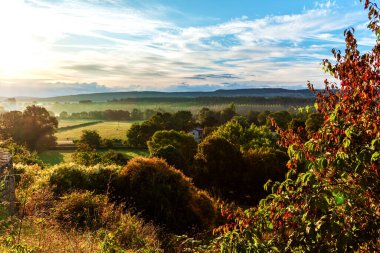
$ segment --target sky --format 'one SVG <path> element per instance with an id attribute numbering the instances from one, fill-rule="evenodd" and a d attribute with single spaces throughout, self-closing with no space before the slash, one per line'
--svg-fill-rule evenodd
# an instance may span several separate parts
<path id="1" fill-rule="evenodd" d="M 307 81 L 311 81 L 316 87 L 321 87 L 326 76 L 322 70 L 322 59 L 332 59 L 331 48 L 344 49 L 344 29 L 354 27 L 361 51 L 369 50 L 376 40 L 366 27 L 368 22 L 367 15 L 359 0 L 285 0 L 135 0 L 0 0 L 0 97 L 19 96 L 42 97 L 86 93 L 142 90 L 169 91 L 208 91 L 220 89 L 275 87 L 294 89 L 306 88 Z"/>

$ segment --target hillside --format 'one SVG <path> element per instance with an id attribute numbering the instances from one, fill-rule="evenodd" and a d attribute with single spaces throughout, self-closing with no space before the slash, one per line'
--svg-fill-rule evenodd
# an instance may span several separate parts
<path id="1" fill-rule="evenodd" d="M 210 92 L 167 92 L 145 91 L 118 92 L 85 94 L 53 97 L 34 99 L 35 100 L 43 102 L 51 101 L 58 102 L 77 102 L 83 100 L 91 100 L 95 102 L 101 102 L 111 100 L 115 100 L 131 98 L 158 98 L 160 97 L 165 98 L 174 97 L 178 98 L 181 97 L 185 98 L 206 97 L 236 97 L 241 96 L 248 97 L 246 96 L 259 97 L 289 97 L 312 98 L 315 96 L 307 89 L 297 90 L 292 90 L 280 88 L 258 88 L 256 89 L 246 89 L 224 90 L 218 90 Z"/>

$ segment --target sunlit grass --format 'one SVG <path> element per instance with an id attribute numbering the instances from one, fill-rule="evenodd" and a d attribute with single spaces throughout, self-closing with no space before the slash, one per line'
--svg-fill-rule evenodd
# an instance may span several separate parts
<path id="1" fill-rule="evenodd" d="M 74 140 L 78 140 L 81 135 L 83 130 L 94 130 L 98 132 L 102 138 L 112 139 L 116 138 L 117 139 L 126 139 L 126 133 L 133 123 L 134 122 L 119 122 L 112 121 L 108 122 L 104 122 L 96 124 L 90 126 L 80 127 L 68 130 L 58 132 L 56 135 L 58 141 Z"/>

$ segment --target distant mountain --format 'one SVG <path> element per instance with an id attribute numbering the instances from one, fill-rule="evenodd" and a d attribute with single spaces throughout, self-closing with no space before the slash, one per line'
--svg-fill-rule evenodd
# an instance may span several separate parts
<path id="1" fill-rule="evenodd" d="M 294 90 L 279 88 L 257 88 L 253 89 L 246 89 L 224 90 L 218 90 L 210 92 L 167 92 L 145 91 L 117 92 L 101 93 L 85 94 L 53 97 L 47 98 L 33 98 L 33 100 L 43 102 L 53 101 L 58 102 L 75 102 L 89 100 L 96 102 L 102 102 L 111 100 L 115 100 L 133 98 L 150 98 L 157 97 L 155 98 L 163 97 L 161 98 L 175 97 L 179 98 L 182 97 L 186 98 L 197 97 L 268 97 L 287 97 L 308 98 L 312 98 L 315 96 L 308 89 Z"/>

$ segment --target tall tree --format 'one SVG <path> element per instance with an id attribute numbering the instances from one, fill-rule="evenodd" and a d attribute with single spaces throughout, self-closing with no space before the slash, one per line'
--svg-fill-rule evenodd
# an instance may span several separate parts
<path id="1" fill-rule="evenodd" d="M 360 56 L 352 28 L 345 31 L 346 50 L 345 54 L 333 49 L 336 64 L 324 59 L 324 69 L 335 78 L 340 80 L 340 85 L 325 80 L 326 89 L 317 94 L 317 111 L 323 115 L 324 121 L 320 129 L 313 133 L 309 140 L 303 138 L 292 129 L 278 132 L 282 137 L 281 144 L 288 149 L 289 156 L 287 181 L 272 185 L 272 195 L 261 201 L 257 208 L 232 214 L 230 223 L 220 229 L 229 232 L 225 234 L 219 246 L 225 252 L 378 252 L 380 245 L 380 126 L 380 15 L 378 7 L 367 0 L 364 7 L 369 10 L 370 23 L 368 27 L 375 33 L 377 40 L 372 50 Z M 309 84 L 310 89 L 314 91 L 313 87 Z"/>
<path id="2" fill-rule="evenodd" d="M 53 145 L 55 145 L 56 138 L 54 134 L 58 125 L 57 119 L 49 114 L 49 113 L 44 107 L 34 106 L 28 106 L 23 113 L 14 111 L 3 114 L 0 121 L 0 131 L 3 138 L 12 138 L 16 143 L 24 145 L 33 150 L 41 150 Z"/>

